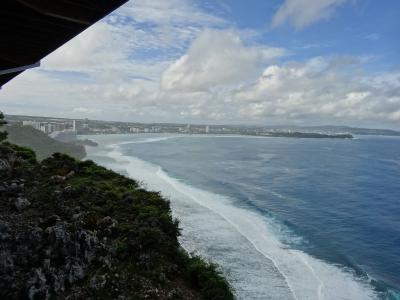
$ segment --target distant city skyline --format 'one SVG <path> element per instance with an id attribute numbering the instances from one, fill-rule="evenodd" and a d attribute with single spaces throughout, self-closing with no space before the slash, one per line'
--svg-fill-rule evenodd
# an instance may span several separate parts
<path id="1" fill-rule="evenodd" d="M 127 134 L 150 133 L 166 133 L 189 134 L 223 134 L 256 135 L 267 135 L 271 136 L 271 132 L 277 136 L 284 136 L 281 134 L 291 133 L 312 134 L 314 133 L 326 135 L 338 134 L 371 135 L 400 136 L 400 131 L 393 130 L 382 128 L 368 128 L 344 126 L 334 126 L 330 125 L 322 126 L 293 126 L 289 125 L 273 126 L 253 126 L 226 124 L 162 123 L 147 123 L 131 122 L 82 119 L 74 119 L 62 118 L 13 115 L 6 115 L 5 118 L 9 126 L 30 126 L 49 135 L 53 138 L 63 141 L 67 139 L 77 140 L 77 134 L 81 135 L 104 134 Z"/>
<path id="2" fill-rule="evenodd" d="M 138 2 L 131 1 L 44 59 L 40 67 L 25 72 L 0 89 L 0 110 L 7 114 L 28 115 L 155 123 L 159 122 L 207 124 L 288 125 L 343 125 L 364 127 L 400 129 L 400 42 L 398 38 L 400 2 L 387 0 L 380 1 L 326 0 L 251 0 L 246 2 L 238 0 L 205 1 L 183 0 L 154 0 Z"/>

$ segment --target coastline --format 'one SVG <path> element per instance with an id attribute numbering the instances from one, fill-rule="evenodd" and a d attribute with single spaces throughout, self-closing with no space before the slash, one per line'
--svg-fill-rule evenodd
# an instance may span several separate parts
<path id="1" fill-rule="evenodd" d="M 0 146 L 2 167 L 0 188 L 1 208 L 1 244 L 0 296 L 5 299 L 48 299 L 52 298 L 83 299 L 129 299 L 234 299 L 231 287 L 214 265 L 184 251 L 178 241 L 179 231 L 178 222 L 173 218 L 169 202 L 158 193 L 145 190 L 135 181 L 96 164 L 92 160 L 81 161 L 64 154 L 56 153 L 41 162 L 37 160 L 34 152 L 27 148 L 3 142 Z"/>
<path id="2" fill-rule="evenodd" d="M 112 144 L 106 155 L 115 161 L 114 167 L 134 178 L 145 183 L 146 189 L 161 191 L 163 195 L 171 199 L 171 204 L 173 211 L 181 220 L 183 227 L 183 235 L 181 242 L 185 248 L 194 250 L 221 265 L 234 287 L 239 293 L 238 299 L 247 299 L 240 297 L 240 292 L 246 293 L 238 283 L 239 278 L 235 278 L 234 267 L 225 265 L 227 262 L 218 257 L 218 253 L 209 254 L 208 248 L 216 247 L 216 245 L 199 245 L 199 241 L 193 241 L 193 233 L 199 234 L 200 229 L 192 229 L 197 224 L 187 224 L 197 218 L 193 216 L 185 217 L 188 212 L 187 206 L 202 206 L 208 215 L 215 215 L 213 222 L 219 218 L 218 224 L 226 223 L 222 227 L 227 226 L 239 236 L 257 252 L 263 256 L 262 260 L 271 262 L 270 272 L 274 273 L 274 268 L 278 270 L 275 282 L 283 279 L 292 299 L 335 299 L 338 289 L 352 291 L 345 294 L 343 299 L 377 299 L 377 296 L 368 282 L 360 279 L 352 271 L 346 270 L 342 267 L 331 265 L 324 261 L 315 258 L 301 251 L 292 249 L 281 243 L 275 235 L 273 222 L 263 220 L 260 216 L 253 212 L 235 207 L 226 197 L 195 188 L 182 181 L 172 177 L 159 167 L 135 157 L 123 155 L 119 148 L 122 144 L 156 142 L 161 139 L 150 138 L 144 141 L 126 141 Z M 305 288 L 304 279 L 311 283 L 311 288 Z M 284 292 L 280 291 L 276 294 L 285 295 L 282 299 L 290 299 Z M 211 242 L 218 240 L 214 237 L 206 236 Z M 219 201 L 211 201 L 217 197 Z M 347 285 L 347 289 L 342 287 Z"/>

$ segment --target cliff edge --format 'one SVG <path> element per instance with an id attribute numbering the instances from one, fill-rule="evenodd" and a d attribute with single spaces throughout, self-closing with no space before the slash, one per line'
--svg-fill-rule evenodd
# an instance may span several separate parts
<path id="1" fill-rule="evenodd" d="M 56 154 L 38 163 L 32 150 L 3 142 L 0 146 L 0 299 L 7 299 L 234 299 L 229 285 L 212 264 L 205 262 L 199 257 L 188 255 L 178 244 L 179 229 L 178 222 L 172 218 L 169 202 L 156 193 L 143 190 L 135 181 L 101 167 L 90 161 L 78 161 L 66 155 Z"/>

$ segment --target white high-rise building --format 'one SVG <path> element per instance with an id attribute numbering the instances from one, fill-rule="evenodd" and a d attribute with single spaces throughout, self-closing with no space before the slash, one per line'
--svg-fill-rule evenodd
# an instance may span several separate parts
<path id="1" fill-rule="evenodd" d="M 31 126 L 36 129 L 39 130 L 41 130 L 41 126 L 40 122 L 32 121 L 23 121 L 23 126 Z"/>

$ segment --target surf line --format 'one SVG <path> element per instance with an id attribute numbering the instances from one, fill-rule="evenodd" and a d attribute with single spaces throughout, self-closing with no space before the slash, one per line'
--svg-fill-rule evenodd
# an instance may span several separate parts
<path id="1" fill-rule="evenodd" d="M 110 148 L 114 150 L 117 150 L 121 145 L 138 144 L 150 143 L 159 142 L 176 138 L 180 138 L 180 136 L 168 136 L 166 137 L 157 137 L 147 138 L 143 140 L 134 140 L 108 145 L 108 148 Z"/>
<path id="2" fill-rule="evenodd" d="M 242 225 L 232 221 L 232 217 L 226 215 L 217 208 L 213 208 L 212 203 L 204 202 L 202 192 L 205 195 L 211 193 L 207 191 L 196 188 L 181 182 L 177 179 L 170 176 L 158 166 L 134 156 L 123 154 L 122 149 L 123 142 L 106 146 L 108 149 L 113 150 L 108 153 L 108 157 L 112 153 L 111 157 L 120 163 L 135 166 L 136 160 L 146 168 L 146 165 L 153 166 L 149 174 L 154 174 L 165 182 L 176 191 L 189 198 L 199 205 L 215 213 L 230 224 L 231 226 L 253 246 L 255 250 L 272 262 L 278 272 L 283 278 L 290 292 L 295 300 L 304 297 L 296 294 L 299 292 L 302 293 L 302 291 L 297 289 L 297 283 L 291 277 L 286 275 L 287 274 L 285 270 L 288 266 L 283 263 L 281 266 L 280 257 L 272 259 L 268 253 L 264 253 L 266 250 L 259 246 L 257 240 L 245 234 Z M 289 254 L 297 258 L 305 267 L 311 271 L 311 275 L 320 283 L 313 288 L 313 293 L 317 299 L 324 298 L 325 283 L 317 275 L 311 263 L 299 253 L 287 248 Z M 266 229 L 262 224 L 263 222 L 257 217 L 256 222 L 250 219 L 251 211 L 245 214 L 243 221 L 259 228 Z M 222 203 L 234 213 L 240 212 L 240 209 L 226 203 Z M 132 178 L 141 180 L 140 175 L 136 176 L 127 170 Z M 193 187 L 195 191 L 192 195 L 188 189 Z M 262 239 L 266 241 L 268 240 L 266 235 L 262 234 Z M 272 240 L 271 243 L 279 245 L 279 241 Z M 224 195 L 214 194 L 221 197 L 226 201 Z M 151 143 L 153 141 L 147 141 Z"/>
<path id="3" fill-rule="evenodd" d="M 252 244 L 256 251 L 260 253 L 260 254 L 268 259 L 273 263 L 275 267 L 284 279 L 292 295 L 295 300 L 299 300 L 294 292 L 293 288 L 289 282 L 287 277 L 280 268 L 279 268 L 274 259 L 273 259 L 267 255 L 255 245 L 255 243 L 248 238 L 238 227 L 237 225 L 232 222 L 226 217 L 210 207 L 199 201 L 195 197 L 188 193 L 187 193 L 178 187 L 174 183 L 169 177 L 165 175 L 160 166 L 156 173 L 159 177 L 165 181 L 177 191 L 191 199 L 198 204 L 203 207 L 213 212 L 221 217 L 226 221 L 242 236 L 251 244 Z"/>
<path id="4" fill-rule="evenodd" d="M 319 283 L 318 290 L 318 299 L 322 299 L 322 293 L 325 286 L 323 281 L 317 276 L 314 269 L 305 258 L 300 255 L 296 254 L 311 271 L 313 275 Z"/>
<path id="5" fill-rule="evenodd" d="M 191 199 L 196 203 L 201 206 L 213 212 L 224 219 L 227 222 L 243 237 L 253 246 L 255 250 L 268 259 L 272 262 L 278 272 L 282 275 L 289 290 L 295 300 L 299 300 L 293 287 L 290 282 L 290 280 L 278 265 L 276 261 L 257 246 L 255 242 L 244 233 L 243 232 L 238 225 L 231 221 L 230 219 L 211 207 L 197 199 L 196 197 L 180 188 L 174 181 L 174 179 L 169 176 L 164 172 L 160 166 L 157 166 L 158 170 L 156 171 L 156 175 L 165 182 L 169 184 L 173 189 Z M 317 280 L 318 284 L 317 294 L 318 299 L 322 300 L 322 292 L 324 287 L 324 283 L 319 279 L 311 265 L 307 262 L 299 255 L 290 251 L 291 254 L 299 258 L 305 267 L 310 270 L 313 277 Z M 121 146 L 125 144 L 132 144 L 129 142 L 123 142 L 121 143 L 113 144 L 108 147 L 112 148 L 114 153 L 120 158 L 120 161 L 124 160 L 125 162 L 132 163 L 132 158 L 123 154 L 121 150 Z M 260 229 L 265 229 L 261 228 L 260 224 L 252 222 L 245 214 L 245 221 L 256 227 Z M 148 139 L 150 140 L 141 141 L 138 143 L 154 142 L 159 140 L 152 139 Z"/>
<path id="6" fill-rule="evenodd" d="M 169 184 L 173 189 L 191 199 L 196 203 L 201 206 L 213 212 L 218 215 L 227 222 L 244 238 L 253 246 L 255 250 L 268 259 L 272 262 L 276 269 L 282 276 L 290 292 L 295 300 L 299 300 L 292 286 L 289 282 L 289 280 L 282 270 L 278 266 L 275 260 L 266 254 L 252 241 L 240 230 L 238 226 L 231 221 L 226 217 L 212 208 L 203 203 L 190 194 L 184 191 L 175 184 L 170 177 L 164 173 L 159 165 L 157 170 L 156 175 L 165 182 Z M 117 144 L 108 145 L 118 157 L 120 161 L 131 163 L 131 157 L 122 154 L 120 146 L 124 143 L 117 143 Z M 113 156 L 114 160 L 117 157 Z"/>

